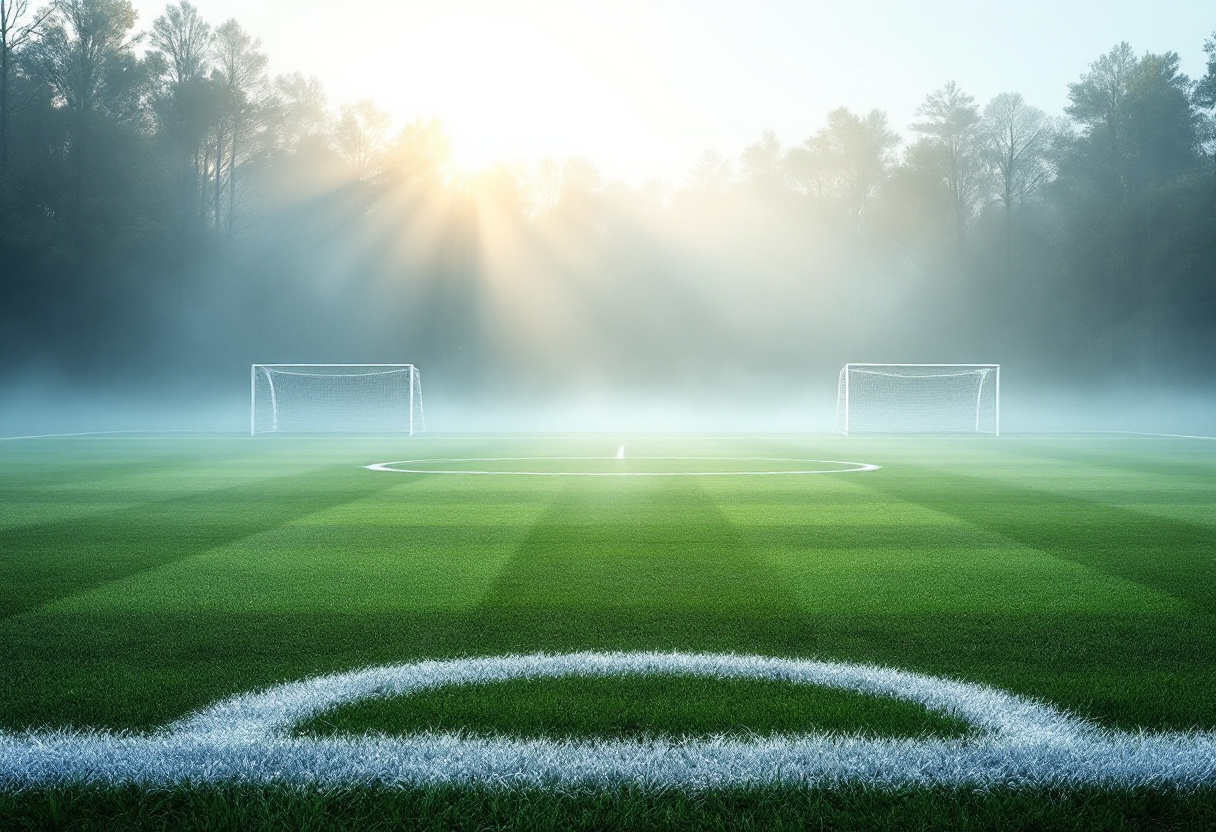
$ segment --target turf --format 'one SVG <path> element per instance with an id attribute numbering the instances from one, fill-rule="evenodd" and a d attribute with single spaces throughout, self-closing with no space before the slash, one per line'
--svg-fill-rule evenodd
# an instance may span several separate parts
<path id="1" fill-rule="evenodd" d="M 817 732 L 894 737 L 960 737 L 974 732 L 968 724 L 912 703 L 839 690 L 750 679 L 711 680 L 670 677 L 616 677 L 510 681 L 431 690 L 407 697 L 382 697 L 340 706 L 298 725 L 296 733 L 303 736 L 361 735 L 374 732 L 392 735 L 445 731 L 488 736 L 533 736 L 566 739 L 621 737 L 636 739 L 698 737 L 720 735 L 749 737 Z"/>
<path id="2" fill-rule="evenodd" d="M 1138 790 L 1124 792 L 1090 789 L 1044 792 L 980 792 L 962 789 L 878 791 L 861 788 L 790 790 L 763 789 L 695 794 L 642 792 L 631 790 L 584 793 L 467 789 L 401 790 L 380 788 L 325 791 L 276 787 L 229 786 L 166 790 L 127 788 L 104 790 L 84 786 L 0 795 L 0 827 L 15 830 L 72 829 L 171 830 L 175 832 L 230 830 L 445 830 L 737 830 L 889 830 L 893 832 L 934 832 L 945 829 L 990 832 L 997 830 L 1097 832 L 1208 830 L 1216 827 L 1216 791 Z"/>
<path id="3" fill-rule="evenodd" d="M 216 699 L 311 675 L 413 659 L 589 649 L 722 651 L 867 662 L 983 683 L 1040 699 L 1112 728 L 1157 730 L 1216 730 L 1216 442 L 1127 437 L 867 438 L 760 436 L 435 435 L 410 439 L 188 435 L 86 437 L 0 442 L 0 729 L 70 726 L 131 730 L 158 727 Z M 852 460 L 882 465 L 881 471 L 813 476 L 649 478 L 472 477 L 366 471 L 367 463 L 427 457 L 611 456 L 623 442 L 631 455 Z M 605 686 L 588 685 L 579 696 L 603 705 L 564 713 L 559 730 L 580 736 L 649 731 L 789 730 L 762 705 L 774 694 L 754 686 L 723 712 L 723 692 L 676 696 L 637 682 L 629 698 L 639 710 L 614 722 L 621 700 Z M 475 730 L 500 733 L 557 731 L 545 708 L 570 693 L 553 680 L 540 686 L 504 685 L 494 695 L 509 708 L 489 709 L 484 691 L 466 690 L 439 711 Z M 915 723 L 859 706 L 839 726 L 880 733 L 922 730 Z M 404 708 L 353 721 L 349 727 L 412 730 L 422 712 Z M 824 706 L 812 697 L 791 711 L 810 731 Z"/>

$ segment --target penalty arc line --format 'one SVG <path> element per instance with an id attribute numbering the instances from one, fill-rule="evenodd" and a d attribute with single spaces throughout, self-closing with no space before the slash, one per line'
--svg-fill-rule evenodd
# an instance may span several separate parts
<path id="1" fill-rule="evenodd" d="M 702 477 L 814 475 L 864 472 L 880 470 L 880 465 L 849 461 L 754 457 L 665 457 L 630 457 L 627 461 L 631 463 L 654 461 L 679 462 L 778 462 L 849 466 L 844 468 L 737 471 L 557 471 L 406 468 L 398 466 L 439 463 L 548 462 L 621 462 L 618 457 L 510 457 L 414 459 L 370 464 L 363 467 L 369 470 L 382 472 L 445 475 L 596 477 Z"/>
<path id="2" fill-rule="evenodd" d="M 1216 784 L 1216 733 L 1150 733 L 1107 730 L 1042 703 L 986 686 L 869 665 L 722 654 L 584 652 L 432 661 L 378 667 L 303 680 L 224 700 L 152 734 L 62 730 L 0 733 L 0 791 L 79 782 L 160 786 L 213 782 L 255 782 L 339 787 L 364 785 L 612 788 L 621 784 L 688 791 L 770 784 L 835 786 L 852 783 L 887 788 L 944 785 L 988 787 L 1161 786 L 1196 788 Z M 530 679 L 663 674 L 717 679 L 746 678 L 825 686 L 911 701 L 967 721 L 980 733 L 959 739 L 898 739 L 819 734 L 740 739 L 722 735 L 707 738 L 584 741 L 495 737 L 433 732 L 397 737 L 380 734 L 322 739 L 291 735 L 293 725 L 336 706 L 373 697 L 403 696 L 438 687 Z"/>

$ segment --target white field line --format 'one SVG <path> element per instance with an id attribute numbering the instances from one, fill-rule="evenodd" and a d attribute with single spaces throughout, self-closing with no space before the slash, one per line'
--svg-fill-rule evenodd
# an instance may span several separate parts
<path id="1" fill-rule="evenodd" d="M 1167 786 L 1187 788 L 1216 783 L 1216 733 L 1133 733 L 1105 730 L 1042 703 L 979 685 L 866 665 L 716 654 L 584 653 L 432 661 L 373 668 L 300 681 L 225 700 L 152 734 L 58 731 L 0 732 L 0 790 L 78 782 L 166 786 L 219 781 L 329 786 L 384 784 L 402 786 L 459 785 L 609 788 L 621 784 L 688 790 L 768 784 L 863 784 L 884 787 L 947 785 L 995 786 Z M 290 736 L 292 725 L 330 708 L 369 697 L 404 696 L 431 688 L 515 679 L 670 674 L 718 679 L 753 678 L 824 686 L 907 700 L 961 718 L 980 730 L 975 737 L 955 739 L 888 739 L 818 734 L 743 739 L 731 738 L 575 741 L 475 737 L 449 733 L 316 739 Z"/>
<path id="2" fill-rule="evenodd" d="M 9 441 L 54 438 L 59 438 L 137 434 L 153 435 L 160 434 L 238 434 L 245 435 L 243 431 L 217 430 L 170 429 L 125 429 L 123 430 L 96 431 L 65 433 L 55 433 L 32 435 L 4 436 L 0 437 L 0 441 Z"/>
<path id="3" fill-rule="evenodd" d="M 629 471 L 551 471 L 517 470 L 443 469 L 400 467 L 440 463 L 449 464 L 507 462 L 619 462 L 618 457 L 513 457 L 416 459 L 378 463 L 365 466 L 368 470 L 401 473 L 445 475 L 597 477 L 712 477 L 737 476 L 779 476 L 851 473 L 880 470 L 880 466 L 868 463 L 828 460 L 750 457 L 662 457 L 630 457 L 627 462 L 634 463 L 641 461 L 721 462 L 800 463 L 804 464 L 850 466 L 842 468 L 734 471 L 683 471 L 661 472 Z"/>
<path id="4" fill-rule="evenodd" d="M 1086 433 L 1091 433 L 1113 435 L 1123 435 L 1141 437 L 1184 439 L 1216 441 L 1216 436 L 1190 435 L 1167 433 L 1157 433 L 1133 431 L 1097 430 L 1082 432 Z"/>
<path id="5" fill-rule="evenodd" d="M 99 436 L 140 433 L 147 433 L 150 431 L 136 430 L 114 430 L 112 431 L 98 431 L 67 433 L 58 433 L 31 435 L 24 435 L 0 437 L 0 441 L 8 441 L 53 438 L 60 438 L 90 436 Z"/>

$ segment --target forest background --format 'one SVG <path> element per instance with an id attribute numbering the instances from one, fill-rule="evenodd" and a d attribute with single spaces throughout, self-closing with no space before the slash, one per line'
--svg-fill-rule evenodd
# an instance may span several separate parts
<path id="1" fill-rule="evenodd" d="M 633 184 L 607 177 L 586 157 L 468 171 L 457 169 L 441 122 L 421 119 L 396 132 L 372 100 L 331 109 L 321 81 L 297 73 L 271 76 L 261 43 L 235 19 L 213 25 L 187 1 L 170 5 L 142 31 L 128 0 L 58 0 L 40 9 L 23 0 L 0 0 L 0 385 L 57 384 L 75 389 L 232 391 L 255 362 L 414 362 L 446 396 L 540 403 L 583 390 L 626 396 L 750 397 L 832 381 L 845 361 L 1000 362 L 1013 377 L 1082 389 L 1156 385 L 1212 390 L 1216 369 L 1216 32 L 1178 47 L 1205 50 L 1208 71 L 1196 80 L 1181 73 L 1178 53 L 1143 53 L 1117 43 L 1069 86 L 1066 112 L 1047 114 L 1014 91 L 976 102 L 961 79 L 926 92 L 905 140 L 882 111 L 832 110 L 820 129 L 793 147 L 764 132 L 735 159 L 710 150 L 671 180 Z"/>

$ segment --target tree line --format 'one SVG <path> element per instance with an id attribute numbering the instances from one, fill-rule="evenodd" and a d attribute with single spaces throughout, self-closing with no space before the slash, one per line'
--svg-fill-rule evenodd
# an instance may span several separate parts
<path id="1" fill-rule="evenodd" d="M 441 370 L 469 385 L 562 385 L 577 379 L 662 385 L 797 375 L 851 361 L 1003 361 L 1058 379 L 1216 378 L 1210 358 L 1216 347 L 1216 32 L 1204 42 L 1206 75 L 1189 79 L 1176 52 L 1138 54 L 1127 42 L 1114 46 L 1069 86 L 1066 113 L 1051 116 L 1012 91 L 979 103 L 953 80 L 925 96 L 906 142 L 881 111 L 833 110 L 817 132 L 790 148 L 767 132 L 734 159 L 708 150 L 679 182 L 631 186 L 607 179 L 586 159 L 549 160 L 527 169 L 502 167 L 467 179 L 455 174 L 442 124 L 421 120 L 393 133 L 389 117 L 368 100 L 331 110 L 321 82 L 297 73 L 271 77 L 261 42 L 233 19 L 213 26 L 186 0 L 172 3 L 141 32 L 129 0 L 57 0 L 40 9 L 23 0 L 0 0 L 0 371 L 8 375 L 46 368 L 68 375 L 144 377 L 183 362 L 216 379 L 251 361 L 405 360 Z"/>

